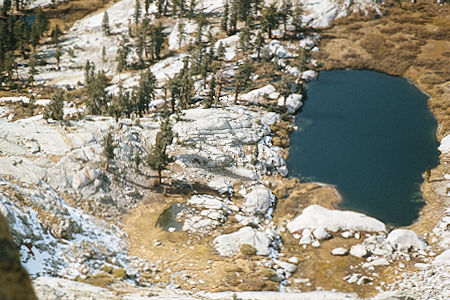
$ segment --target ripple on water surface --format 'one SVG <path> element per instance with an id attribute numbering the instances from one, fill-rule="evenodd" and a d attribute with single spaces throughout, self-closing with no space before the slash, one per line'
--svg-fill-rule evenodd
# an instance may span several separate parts
<path id="1" fill-rule="evenodd" d="M 302 111 L 296 116 L 296 124 L 302 129 L 291 135 L 290 155 L 287 162 L 291 175 L 297 176 L 336 185 L 344 199 L 341 208 L 357 210 L 396 226 L 409 225 L 416 219 L 423 204 L 419 186 L 423 182 L 422 173 L 438 164 L 437 140 L 435 136 L 436 122 L 427 105 L 427 96 L 405 79 L 371 71 L 350 71 L 336 70 L 320 72 L 320 77 L 307 85 L 307 99 Z"/>

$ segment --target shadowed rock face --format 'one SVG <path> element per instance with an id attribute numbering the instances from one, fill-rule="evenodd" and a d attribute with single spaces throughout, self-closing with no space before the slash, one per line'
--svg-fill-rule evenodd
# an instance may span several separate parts
<path id="1" fill-rule="evenodd" d="M 37 299 L 31 285 L 31 282 L 25 269 L 21 266 L 18 252 L 13 242 L 6 222 L 3 216 L 0 213 L 0 299 L 5 300 L 11 300 L 15 299 L 26 300 Z"/>

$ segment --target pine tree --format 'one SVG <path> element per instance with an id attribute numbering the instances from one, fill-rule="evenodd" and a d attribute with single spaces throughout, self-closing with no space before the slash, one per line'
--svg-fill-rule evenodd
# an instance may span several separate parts
<path id="1" fill-rule="evenodd" d="M 153 29 L 151 37 L 152 57 L 154 60 L 153 54 L 157 56 L 156 57 L 158 60 L 160 58 L 160 54 L 162 50 L 165 41 L 165 37 L 163 31 L 163 26 L 159 22 L 158 26 Z"/>
<path id="2" fill-rule="evenodd" d="M 145 71 L 147 72 L 142 73 L 140 78 L 139 85 L 137 89 L 136 93 L 138 104 L 138 112 L 141 117 L 143 111 L 149 109 L 149 105 L 151 101 L 155 99 L 156 79 L 153 73 L 149 70 Z"/>
<path id="3" fill-rule="evenodd" d="M 292 93 L 291 87 L 292 83 L 288 76 L 284 75 L 283 75 L 277 85 L 278 90 L 281 96 L 283 96 L 283 106 L 286 107 L 286 100 L 288 96 Z"/>
<path id="4" fill-rule="evenodd" d="M 263 36 L 261 30 L 259 30 L 255 40 L 255 49 L 257 53 L 257 59 L 261 58 L 260 57 L 261 51 L 264 47 L 264 45 L 265 41 Z"/>
<path id="5" fill-rule="evenodd" d="M 126 69 L 127 63 L 127 58 L 129 51 L 129 47 L 126 45 L 124 40 L 123 39 L 118 49 L 116 54 L 117 68 L 117 72 L 121 72 Z"/>
<path id="6" fill-rule="evenodd" d="M 140 4 L 139 0 L 136 0 L 135 3 L 135 9 L 134 13 L 135 25 L 138 26 L 140 17 L 141 17 L 141 11 Z"/>
<path id="7" fill-rule="evenodd" d="M 61 50 L 61 46 L 57 46 L 56 53 L 55 51 L 56 64 L 58 71 L 60 68 L 60 61 L 62 53 Z"/>
<path id="8" fill-rule="evenodd" d="M 62 33 L 62 32 L 59 27 L 57 23 L 53 29 L 52 28 L 51 37 L 52 41 L 55 45 L 59 43 L 59 38 Z"/>
<path id="9" fill-rule="evenodd" d="M 106 58 L 106 50 L 104 44 L 102 47 L 102 62 L 105 63 L 107 59 Z"/>
<path id="10" fill-rule="evenodd" d="M 223 41 L 220 41 L 217 49 L 217 54 L 216 54 L 218 59 L 220 60 L 224 60 L 225 58 L 225 48 L 222 42 Z"/>
<path id="11" fill-rule="evenodd" d="M 302 31 L 303 23 L 302 21 L 303 17 L 303 7 L 301 3 L 299 2 L 297 2 L 294 8 L 292 15 L 292 22 L 291 22 L 294 27 L 294 29 L 296 33 L 300 33 Z"/>
<path id="12" fill-rule="evenodd" d="M 104 72 L 100 71 L 97 73 L 94 72 L 94 68 L 90 68 L 90 73 L 88 78 L 87 91 L 87 99 L 86 103 L 87 111 L 91 114 L 96 115 L 100 115 L 104 114 L 108 112 L 108 104 L 110 97 L 107 92 L 106 88 L 109 82 Z"/>
<path id="13" fill-rule="evenodd" d="M 224 11 L 222 15 L 221 22 L 221 28 L 224 32 L 228 32 L 228 23 L 229 11 L 229 7 L 228 0 L 226 0 L 224 7 Z"/>
<path id="14" fill-rule="evenodd" d="M 234 103 L 236 104 L 237 102 L 239 91 L 242 90 L 246 89 L 249 85 L 250 81 L 252 75 L 255 70 L 253 65 L 248 59 L 247 61 L 240 65 L 237 70 L 236 75 L 236 79 L 235 96 Z"/>
<path id="15" fill-rule="evenodd" d="M 195 11 L 197 3 L 196 0 L 190 0 L 189 5 L 188 12 L 187 17 L 188 15 L 188 19 L 190 19 L 194 18 L 195 14 Z"/>
<path id="16" fill-rule="evenodd" d="M 279 25 L 279 15 L 275 3 L 272 4 L 264 8 L 263 12 L 262 17 L 261 25 L 264 31 L 268 33 L 268 36 L 270 40 L 272 37 L 272 30 L 276 29 Z"/>
<path id="17" fill-rule="evenodd" d="M 105 159 L 105 170 L 108 171 L 110 162 L 115 156 L 114 151 L 117 146 L 113 135 L 111 131 L 110 131 L 103 137 L 103 141 L 102 143 L 103 149 L 102 153 Z"/>
<path id="18" fill-rule="evenodd" d="M 10 11 L 11 7 L 11 0 L 4 0 L 3 2 L 2 11 L 2 15 L 4 16 L 8 16 L 8 12 Z"/>
<path id="19" fill-rule="evenodd" d="M 145 0 L 144 3 L 145 14 L 148 14 L 149 7 L 152 2 L 153 4 L 153 0 Z"/>
<path id="20" fill-rule="evenodd" d="M 238 0 L 234 0 L 232 3 L 231 10 L 229 18 L 229 24 L 228 35 L 233 35 L 237 30 L 238 11 Z"/>
<path id="21" fill-rule="evenodd" d="M 283 0 L 279 13 L 279 16 L 283 24 L 284 31 L 283 35 L 283 39 L 285 37 L 287 30 L 287 24 L 289 19 L 293 12 L 292 11 L 292 4 L 290 0 Z"/>
<path id="22" fill-rule="evenodd" d="M 35 24 L 36 24 L 39 36 L 43 36 L 43 35 L 48 29 L 49 23 L 48 19 L 41 9 L 39 8 L 38 7 L 36 14 Z"/>
<path id="23" fill-rule="evenodd" d="M 243 27 L 239 35 L 239 48 L 243 55 L 247 58 L 250 47 L 251 49 L 250 35 L 250 31 L 248 27 Z"/>
<path id="24" fill-rule="evenodd" d="M 33 54 L 30 58 L 29 68 L 28 75 L 28 81 L 31 87 L 33 87 L 34 83 L 34 76 L 37 75 L 36 64 L 37 59 L 37 55 L 35 54 Z"/>
<path id="25" fill-rule="evenodd" d="M 181 48 L 182 44 L 182 43 L 184 40 L 184 22 L 183 24 L 182 20 L 178 20 L 177 24 L 178 38 L 178 47 Z"/>
<path id="26" fill-rule="evenodd" d="M 102 30 L 103 34 L 108 36 L 108 35 L 112 34 L 110 32 L 109 18 L 109 16 L 106 9 L 103 15 L 102 24 Z"/>
<path id="27" fill-rule="evenodd" d="M 154 170 L 158 172 L 158 183 L 161 184 L 162 180 L 162 172 L 167 166 L 170 161 L 170 158 L 167 154 L 167 147 L 172 143 L 174 135 L 172 129 L 169 118 L 167 116 L 161 123 L 160 127 L 160 131 L 157 133 L 155 143 L 150 150 L 149 154 L 147 158 L 147 164 Z"/>
<path id="28" fill-rule="evenodd" d="M 296 63 L 297 67 L 299 70 L 299 72 L 303 72 L 306 70 L 307 66 L 307 54 L 305 49 L 301 47 L 300 47 L 297 53 Z"/>
<path id="29" fill-rule="evenodd" d="M 55 120 L 63 120 L 64 115 L 63 111 L 64 101 L 64 94 L 63 90 L 58 90 L 53 96 L 50 102 L 46 108 L 46 110 L 44 114 L 45 118 L 51 118 Z"/>
<path id="30" fill-rule="evenodd" d="M 211 76 L 210 82 L 209 83 L 208 100 L 207 106 L 208 108 L 211 107 L 214 100 L 215 92 L 216 85 L 215 76 Z"/>

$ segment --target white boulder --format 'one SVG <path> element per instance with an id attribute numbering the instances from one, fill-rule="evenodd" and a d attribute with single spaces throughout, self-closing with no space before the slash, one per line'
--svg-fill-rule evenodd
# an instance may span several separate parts
<path id="1" fill-rule="evenodd" d="M 287 224 L 288 230 L 292 233 L 307 229 L 315 230 L 317 228 L 321 227 L 328 231 L 335 232 L 341 230 L 366 231 L 369 232 L 381 232 L 386 230 L 385 224 L 373 218 L 360 213 L 349 211 L 330 210 L 318 205 L 311 205 L 304 209 L 302 213 Z"/>
<path id="2" fill-rule="evenodd" d="M 395 250 L 407 253 L 412 249 L 419 250 L 423 250 L 427 247 L 427 243 L 419 236 L 415 232 L 411 230 L 403 229 L 396 229 L 391 232 L 387 235 L 387 240 Z"/>
<path id="3" fill-rule="evenodd" d="M 228 234 L 224 234 L 219 236 L 214 239 L 213 244 L 216 250 L 223 256 L 232 256 L 239 253 L 241 245 L 246 244 L 253 246 L 256 250 L 256 255 L 262 255 L 266 256 L 270 254 L 270 250 L 269 247 L 272 241 L 272 237 L 264 232 L 260 232 L 253 228 L 248 226 L 242 228 L 236 232 Z"/>
<path id="4" fill-rule="evenodd" d="M 331 251 L 332 255 L 337 256 L 344 256 L 348 254 L 348 252 L 345 248 L 339 247 L 340 248 L 336 248 Z"/>
<path id="5" fill-rule="evenodd" d="M 447 249 L 439 255 L 433 260 L 433 264 L 437 264 L 450 265 L 450 249 Z"/>
<path id="6" fill-rule="evenodd" d="M 357 244 L 353 246 L 352 246 L 350 250 L 350 254 L 353 256 L 361 258 L 365 257 L 369 254 L 365 246 L 361 244 Z"/>
<path id="7" fill-rule="evenodd" d="M 243 211 L 250 214 L 259 215 L 264 215 L 269 209 L 274 201 L 274 197 L 270 190 L 264 186 L 261 185 L 256 187 L 249 193 L 245 196 L 246 200 L 243 206 Z"/>
<path id="8" fill-rule="evenodd" d="M 318 240 L 324 240 L 328 239 L 332 237 L 323 227 L 317 227 L 313 232 L 314 237 Z"/>
<path id="9" fill-rule="evenodd" d="M 303 103 L 301 100 L 302 100 L 302 95 L 300 94 L 295 93 L 290 95 L 286 98 L 286 107 L 288 111 L 288 113 L 293 114 L 294 114 L 302 107 Z M 284 98 L 280 97 L 278 100 L 278 106 L 284 106 Z"/>

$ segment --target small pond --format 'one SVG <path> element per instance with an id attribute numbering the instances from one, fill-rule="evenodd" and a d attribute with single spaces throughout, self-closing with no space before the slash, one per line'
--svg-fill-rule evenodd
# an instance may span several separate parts
<path id="1" fill-rule="evenodd" d="M 344 199 L 339 208 L 360 211 L 389 224 L 397 226 L 409 225 L 416 219 L 423 204 L 420 185 L 423 181 L 422 174 L 429 168 L 435 167 L 438 163 L 438 144 L 435 136 L 436 122 L 427 105 L 427 96 L 405 79 L 371 71 L 335 70 L 321 72 L 318 79 L 309 83 L 306 89 L 307 97 L 302 111 L 297 114 L 295 122 L 301 129 L 292 133 L 290 155 L 287 162 L 291 175 L 304 179 L 318 181 L 336 185 Z"/>

